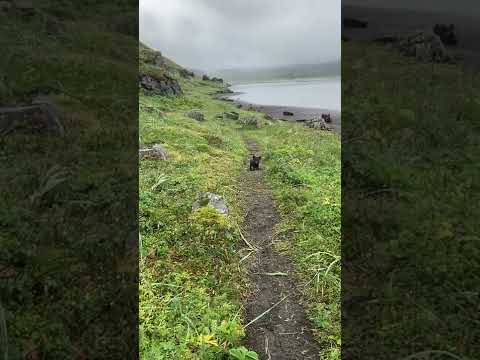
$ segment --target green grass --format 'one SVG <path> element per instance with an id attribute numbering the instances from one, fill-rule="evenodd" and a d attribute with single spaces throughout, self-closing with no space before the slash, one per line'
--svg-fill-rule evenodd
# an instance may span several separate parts
<path id="1" fill-rule="evenodd" d="M 124 189 L 137 189 L 136 178 L 131 176 L 132 152 L 136 147 L 137 134 L 136 111 L 130 100 L 134 94 L 125 84 L 135 84 L 137 77 L 137 40 L 105 29 L 103 18 L 123 9 L 107 9 L 96 12 L 101 21 L 97 22 L 81 13 L 68 1 L 63 1 L 55 10 L 69 12 L 65 33 L 56 38 L 46 35 L 44 18 L 23 19 L 19 17 L 3 16 L 0 22 L 4 51 L 0 61 L 0 105 L 24 104 L 37 94 L 47 94 L 61 107 L 65 136 L 11 134 L 1 138 L 2 171 L 0 177 L 2 211 L 0 218 L 0 301 L 5 313 L 6 337 L 0 340 L 8 342 L 8 358 L 22 358 L 27 351 L 34 352 L 31 356 L 53 359 L 73 358 L 77 356 L 107 358 L 128 356 L 132 351 L 123 339 L 132 337 L 128 316 L 135 312 L 133 296 L 137 290 L 134 275 L 138 264 L 127 261 L 131 256 L 124 253 L 124 235 L 135 228 L 135 213 L 122 207 L 137 194 Z M 48 13 L 53 11 L 51 2 L 41 1 L 34 4 Z M 121 314 L 115 312 L 122 300 L 123 308 L 132 309 Z M 7 347 L 1 347 L 2 357 Z M 115 301 L 113 308 L 107 305 Z"/>
<path id="2" fill-rule="evenodd" d="M 344 261 L 350 265 L 345 286 L 345 300 L 354 305 L 346 309 L 353 316 L 343 324 L 349 345 L 348 356 L 363 358 L 375 357 L 401 358 L 429 350 L 444 354 L 440 358 L 451 358 L 448 353 L 464 358 L 477 359 L 480 352 L 478 337 L 478 293 L 480 254 L 478 250 L 479 216 L 479 195 L 477 179 L 480 173 L 476 160 L 480 154 L 478 145 L 480 106 L 479 75 L 451 65 L 422 64 L 376 47 L 346 43 L 343 47 L 342 89 L 344 98 L 342 135 L 346 141 L 342 160 L 344 204 L 343 211 Z M 366 347 L 360 348 L 353 346 L 358 343 Z"/>
<path id="3" fill-rule="evenodd" d="M 203 86 L 202 82 L 196 80 L 182 83 L 188 95 L 175 98 L 141 96 L 140 103 L 154 107 L 163 112 L 163 116 L 141 112 L 140 117 L 140 142 L 142 146 L 154 143 L 163 143 L 168 153 L 168 160 L 161 162 L 150 160 L 142 161 L 140 167 L 140 211 L 141 253 L 140 315 L 141 355 L 143 359 L 223 359 L 230 350 L 239 347 L 243 334 L 240 297 L 244 283 L 238 267 L 237 245 L 239 237 L 234 223 L 241 223 L 241 210 L 237 196 L 237 181 L 245 155 L 245 148 L 239 132 L 231 123 L 213 120 L 215 114 L 230 108 L 231 105 L 211 100 L 207 93 L 219 89 L 212 85 Z M 226 218 L 204 207 L 192 214 L 192 205 L 198 195 L 206 191 L 214 192 L 225 198 L 231 214 Z M 200 109 L 206 116 L 206 122 L 197 122 L 185 116 L 185 112 L 193 108 Z"/>
<path id="4" fill-rule="evenodd" d="M 264 117 L 260 114 L 237 109 L 230 103 L 213 100 L 209 94 L 221 89 L 219 85 L 195 79 L 180 81 L 186 95 L 174 98 L 140 96 L 140 103 L 155 108 L 163 114 L 140 112 L 140 143 L 144 146 L 156 143 L 162 143 L 170 156 L 166 162 L 142 161 L 140 167 L 140 219 L 142 240 L 141 283 L 141 358 L 216 359 L 237 358 L 232 354 L 246 352 L 239 347 L 244 336 L 241 296 L 247 291 L 248 284 L 238 263 L 241 258 L 237 254 L 242 244 L 235 225 L 243 223 L 244 209 L 239 194 L 239 176 L 248 154 L 243 140 L 250 137 L 262 144 L 271 183 L 283 216 L 278 232 L 283 239 L 282 248 L 294 261 L 298 268 L 298 276 L 303 280 L 309 313 L 317 330 L 318 338 L 325 347 L 324 355 L 334 359 L 338 359 L 340 346 L 339 307 L 340 189 L 340 144 L 338 135 L 313 131 L 303 127 L 285 123 L 275 123 L 258 130 L 235 121 L 215 119 L 215 115 L 224 111 L 238 111 L 242 116 Z M 227 200 L 231 214 L 226 220 L 209 212 L 192 214 L 191 207 L 196 197 L 205 190 L 218 193 Z M 189 109 L 198 109 L 205 114 L 206 122 L 198 122 L 184 116 Z"/>

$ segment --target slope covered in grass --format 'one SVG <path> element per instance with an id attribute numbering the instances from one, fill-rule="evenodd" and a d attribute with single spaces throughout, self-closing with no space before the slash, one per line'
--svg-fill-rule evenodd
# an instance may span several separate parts
<path id="1" fill-rule="evenodd" d="M 244 333 L 242 326 L 240 295 L 244 282 L 240 276 L 236 249 L 239 239 L 236 224 L 241 223 L 241 210 L 237 197 L 236 184 L 245 155 L 243 142 L 235 125 L 214 120 L 214 115 L 231 108 L 230 104 L 212 100 L 208 94 L 220 89 L 214 83 L 182 79 L 177 76 L 186 95 L 177 97 L 140 96 L 140 107 L 150 106 L 157 111 L 150 113 L 140 111 L 140 147 L 156 143 L 163 144 L 168 154 L 168 161 L 142 160 L 140 164 L 140 223 L 141 245 L 140 286 L 140 316 L 141 356 L 145 359 L 221 359 L 231 349 L 239 346 Z M 192 205 L 198 195 L 207 191 L 217 193 L 226 199 L 230 213 L 228 219 L 204 208 L 192 214 Z M 198 122 L 184 115 L 190 109 L 198 109 L 204 113 L 206 121 Z"/>
<path id="2" fill-rule="evenodd" d="M 137 39 L 107 27 L 110 17 L 137 11 L 126 3 L 117 6 L 100 1 L 86 8 L 68 0 L 57 4 L 47 1 L 32 2 L 36 12 L 31 16 L 12 16 L 0 13 L 0 28 L 3 48 L 0 60 L 0 106 L 26 105 L 37 95 L 47 95 L 60 109 L 65 135 L 61 137 L 46 133 L 27 134 L 14 132 L 1 137 L 0 154 L 2 165 L 0 180 L 1 193 L 0 248 L 0 296 L 1 356 L 13 359 L 28 357 L 49 359 L 129 357 L 133 350 L 125 339 L 135 339 L 131 319 L 135 312 L 135 281 L 136 263 L 129 262 L 124 250 L 125 234 L 135 229 L 135 209 L 122 208 L 135 196 L 137 183 L 132 168 L 137 135 L 136 116 Z M 48 19 L 59 26 L 58 33 L 50 34 Z"/>
<path id="3" fill-rule="evenodd" d="M 345 292 L 344 308 L 351 320 L 345 322 L 344 334 L 348 337 L 348 345 L 364 344 L 365 348 L 351 347 L 345 350 L 349 357 L 401 358 L 426 351 L 423 356 L 430 358 L 477 358 L 479 353 L 478 293 L 480 254 L 478 245 L 479 215 L 478 167 L 474 161 L 479 155 L 478 141 L 480 106 L 479 74 L 461 70 L 459 66 L 436 64 L 422 64 L 375 46 L 345 43 L 343 47 L 343 104 L 343 136 L 347 144 L 342 158 L 344 195 L 343 221 L 345 262 L 350 265 L 344 279 Z"/>

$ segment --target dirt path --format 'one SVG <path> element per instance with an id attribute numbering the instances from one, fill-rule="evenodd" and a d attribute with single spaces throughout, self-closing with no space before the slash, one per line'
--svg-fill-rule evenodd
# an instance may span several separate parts
<path id="1" fill-rule="evenodd" d="M 306 316 L 293 275 L 293 269 L 288 259 L 274 250 L 274 227 L 280 220 L 270 191 L 265 182 L 261 163 L 259 171 L 245 171 L 242 178 L 242 185 L 247 207 L 247 213 L 245 231 L 245 238 L 254 247 L 259 249 L 247 259 L 247 267 L 252 285 L 252 291 L 249 295 L 246 305 L 246 320 L 247 324 L 265 312 L 271 310 L 246 328 L 247 335 L 246 346 L 259 354 L 260 359 L 273 360 L 319 359 L 319 347 L 315 341 L 311 332 L 311 325 Z M 247 139 L 246 143 L 250 153 L 260 153 L 257 143 Z M 277 274 L 289 274 L 286 276 Z"/>

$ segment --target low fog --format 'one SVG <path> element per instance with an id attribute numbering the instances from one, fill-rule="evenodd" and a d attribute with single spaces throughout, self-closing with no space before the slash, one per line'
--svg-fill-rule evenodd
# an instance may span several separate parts
<path id="1" fill-rule="evenodd" d="M 186 67 L 207 70 L 250 67 L 269 67 L 296 64 L 316 64 L 340 59 L 341 37 L 341 0 L 228 0 L 140 0 L 140 40 L 149 46 L 161 51 L 164 55 Z"/>

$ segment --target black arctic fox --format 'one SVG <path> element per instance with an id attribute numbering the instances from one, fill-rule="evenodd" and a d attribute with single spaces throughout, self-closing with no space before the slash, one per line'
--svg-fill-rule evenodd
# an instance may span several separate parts
<path id="1" fill-rule="evenodd" d="M 259 170 L 259 166 L 261 158 L 261 156 L 258 156 L 252 155 L 252 159 L 250 159 L 250 171 Z"/>

